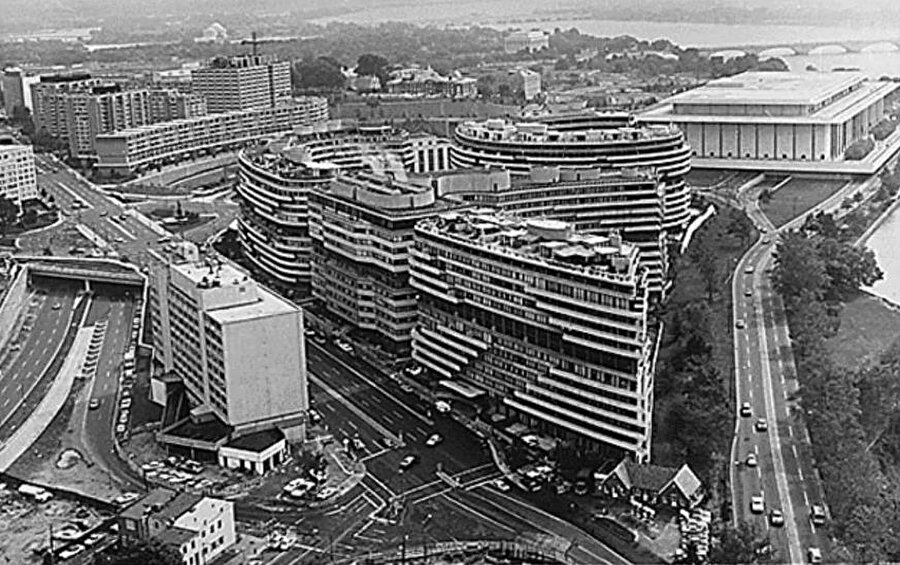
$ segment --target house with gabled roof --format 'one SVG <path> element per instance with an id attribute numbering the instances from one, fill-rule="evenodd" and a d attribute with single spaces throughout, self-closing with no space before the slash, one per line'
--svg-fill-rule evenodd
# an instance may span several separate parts
<path id="1" fill-rule="evenodd" d="M 692 508 L 703 499 L 703 484 L 687 464 L 677 467 L 667 467 L 649 464 L 638 464 L 626 457 L 599 483 L 598 491 L 612 498 L 629 498 L 650 506 L 677 508 Z"/>

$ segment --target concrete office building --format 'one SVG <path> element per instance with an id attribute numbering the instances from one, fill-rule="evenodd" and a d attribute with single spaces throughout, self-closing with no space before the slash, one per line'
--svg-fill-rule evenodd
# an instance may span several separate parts
<path id="1" fill-rule="evenodd" d="M 11 139 L 0 138 L 0 197 L 10 200 L 20 206 L 23 201 L 37 199 L 39 195 L 37 186 L 36 171 L 33 150 L 30 145 L 18 145 Z"/>
<path id="2" fill-rule="evenodd" d="M 514 54 L 526 50 L 530 53 L 549 48 L 549 33 L 545 31 L 535 29 L 533 30 L 520 30 L 509 33 L 504 39 L 504 51 L 508 54 Z"/>
<path id="3" fill-rule="evenodd" d="M 290 62 L 280 62 L 268 57 L 253 55 L 244 56 L 227 58 L 221 57 L 214 59 L 205 67 L 192 71 L 193 90 L 206 98 L 208 111 L 214 113 L 270 108 L 291 102 L 291 79 Z"/>
<path id="4" fill-rule="evenodd" d="M 449 166 L 447 142 L 426 135 L 411 135 L 386 125 L 368 125 L 332 121 L 296 129 L 295 133 L 265 145 L 246 149 L 239 157 L 239 180 L 237 191 L 241 204 L 241 214 L 238 229 L 245 257 L 255 266 L 256 272 L 276 282 L 288 292 L 302 296 L 310 293 L 312 243 L 309 233 L 309 198 L 311 193 L 321 187 L 327 187 L 336 174 L 365 171 L 392 176 L 399 181 L 406 180 L 407 171 L 431 171 Z"/>
<path id="5" fill-rule="evenodd" d="M 524 220 L 492 213 L 452 212 L 419 223 L 415 229 L 415 244 L 410 255 L 410 281 L 419 292 L 419 320 L 413 334 L 413 358 L 442 379 L 439 384 L 454 391 L 462 381 L 470 397 L 484 397 L 494 410 L 521 418 L 530 428 L 575 442 L 580 448 L 634 456 L 640 463 L 649 459 L 652 422 L 653 378 L 658 338 L 648 326 L 648 295 L 646 271 L 638 266 L 638 249 L 615 234 L 608 237 L 576 233 L 568 223 L 551 220 Z"/>
<path id="6" fill-rule="evenodd" d="M 31 90 L 32 100 L 32 115 L 35 127 L 37 131 L 45 130 L 49 135 L 63 139 L 67 134 L 67 124 L 68 126 L 65 92 L 82 92 L 103 83 L 100 79 L 93 78 L 87 73 L 74 73 L 66 74 L 45 75 L 40 77 L 40 81 L 32 86 Z"/>
<path id="7" fill-rule="evenodd" d="M 154 539 L 178 552 L 184 565 L 202 565 L 215 562 L 220 555 L 235 544 L 237 539 L 235 526 L 233 502 L 218 498 L 203 496 L 161 488 L 156 488 L 120 513 L 117 519 L 120 536 L 133 539 Z"/>
<path id="8" fill-rule="evenodd" d="M 678 128 L 661 125 L 637 126 L 629 114 L 584 113 L 572 115 L 530 117 L 527 122 L 514 123 L 501 119 L 491 119 L 479 122 L 469 121 L 459 124 L 454 133 L 454 147 L 450 158 L 455 168 L 496 168 L 508 170 L 512 176 L 528 177 L 533 167 L 558 167 L 566 169 L 605 169 L 613 170 L 647 168 L 657 171 L 665 189 L 663 227 L 671 239 L 679 238 L 689 223 L 690 190 L 684 180 L 691 167 L 691 150 Z"/>
<path id="9" fill-rule="evenodd" d="M 291 441 L 303 440 L 308 399 L 302 310 L 257 284 L 246 273 L 210 258 L 200 262 L 195 249 L 186 250 L 186 261 L 159 267 L 152 272 L 150 303 L 156 359 L 166 373 L 169 385 L 177 381 L 185 390 L 190 408 L 189 415 L 162 430 L 159 437 L 164 443 L 212 451 L 241 436 L 272 430 L 279 430 Z M 225 432 L 205 442 L 179 430 L 204 423 Z M 177 408 L 167 404 L 168 411 Z"/>
<path id="10" fill-rule="evenodd" d="M 40 81 L 40 77 L 29 73 L 17 67 L 11 67 L 4 69 L 2 77 L 0 77 L 0 90 L 2 90 L 4 102 L 4 109 L 8 117 L 13 116 L 14 112 L 17 107 L 26 108 L 33 112 L 33 104 L 31 92 L 31 88 Z"/>
<path id="11" fill-rule="evenodd" d="M 97 136 L 96 142 L 97 160 L 95 168 L 99 174 L 110 176 L 128 176 L 197 156 L 229 150 L 237 150 L 266 136 L 289 131 L 300 126 L 325 122 L 328 116 L 328 106 L 325 98 L 305 97 L 279 107 L 220 113 L 159 123 Z"/>
<path id="12" fill-rule="evenodd" d="M 808 161 L 831 162 L 841 160 L 846 149 L 853 143 L 868 136 L 870 128 L 885 117 L 885 99 L 900 86 L 893 82 L 869 81 L 858 73 L 834 72 L 748 72 L 730 77 L 714 80 L 701 87 L 677 95 L 643 113 L 639 118 L 643 123 L 673 125 L 682 130 L 698 164 L 719 164 L 725 166 L 736 160 L 782 162 L 801 162 Z"/>
<path id="13" fill-rule="evenodd" d="M 656 173 L 648 169 L 601 170 L 597 169 L 566 169 L 558 167 L 534 168 L 528 176 L 512 176 L 505 170 L 477 170 L 463 169 L 426 176 L 427 182 L 436 188 L 439 197 L 464 202 L 474 206 L 490 207 L 526 218 L 544 218 L 569 222 L 580 232 L 597 235 L 606 235 L 617 230 L 624 240 L 637 246 L 640 251 L 640 264 L 648 269 L 648 285 L 654 299 L 661 297 L 665 288 L 668 268 L 666 248 L 666 232 L 663 224 L 666 188 Z"/>
<path id="14" fill-rule="evenodd" d="M 435 192 L 432 188 L 361 173 L 353 176 L 342 176 L 312 193 L 310 199 L 310 234 L 313 242 L 312 285 L 313 295 L 331 312 L 398 357 L 408 357 L 410 350 L 411 331 L 416 323 L 416 292 L 409 284 L 409 250 L 413 243 L 413 231 L 417 222 L 449 209 L 453 205 L 435 200 Z"/>

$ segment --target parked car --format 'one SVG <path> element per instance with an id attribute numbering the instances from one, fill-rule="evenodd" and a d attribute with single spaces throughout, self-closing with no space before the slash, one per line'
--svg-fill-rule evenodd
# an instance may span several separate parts
<path id="1" fill-rule="evenodd" d="M 496 488 L 502 492 L 506 492 L 510 490 L 510 485 L 503 479 L 498 479 L 493 481 L 492 485 Z"/>
<path id="2" fill-rule="evenodd" d="M 817 526 L 824 526 L 825 524 L 826 518 L 824 506 L 820 504 L 812 504 L 810 511 L 810 518 L 813 524 Z"/>
<path id="3" fill-rule="evenodd" d="M 446 401 L 437 401 L 435 404 L 435 408 L 441 413 L 447 413 L 451 411 L 451 405 Z"/>
<path id="4" fill-rule="evenodd" d="M 808 562 L 812 564 L 817 564 L 822 563 L 822 555 L 820 549 L 816 547 L 810 547 L 807 551 Z"/>
<path id="5" fill-rule="evenodd" d="M 401 473 L 409 469 L 413 466 L 418 462 L 419 458 L 416 454 L 409 454 L 401 460 L 399 465 L 399 469 Z"/>
<path id="6" fill-rule="evenodd" d="M 426 446 L 433 447 L 439 444 L 443 441 L 443 437 L 439 434 L 433 434 L 426 440 L 425 444 Z"/>
<path id="7" fill-rule="evenodd" d="M 63 560 L 67 560 L 71 558 L 76 556 L 85 551 L 85 547 L 79 544 L 77 544 L 67 548 L 63 550 L 58 554 L 59 558 Z"/>
<path id="8" fill-rule="evenodd" d="M 735 324 L 736 328 L 739 329 L 744 329 L 746 326 L 745 321 L 742 319 L 738 319 Z"/>

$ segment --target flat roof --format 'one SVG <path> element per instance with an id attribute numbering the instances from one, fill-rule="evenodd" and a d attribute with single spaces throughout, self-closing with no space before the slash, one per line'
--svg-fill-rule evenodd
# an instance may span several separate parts
<path id="1" fill-rule="evenodd" d="M 300 309 L 261 286 L 257 286 L 259 300 L 250 303 L 207 311 L 207 315 L 221 324 L 225 324 L 231 322 L 249 320 L 277 315 L 297 312 Z"/>
<path id="2" fill-rule="evenodd" d="M 284 434 L 278 430 L 266 430 L 242 436 L 232 440 L 225 444 L 224 447 L 259 453 L 264 451 L 276 443 L 285 439 Z"/>
<path id="3" fill-rule="evenodd" d="M 865 80 L 865 76 L 859 73 L 847 72 L 823 72 L 802 71 L 798 72 L 748 72 L 711 81 L 705 85 L 674 96 L 669 100 L 674 104 L 766 105 L 813 105 L 825 100 L 846 89 Z"/>

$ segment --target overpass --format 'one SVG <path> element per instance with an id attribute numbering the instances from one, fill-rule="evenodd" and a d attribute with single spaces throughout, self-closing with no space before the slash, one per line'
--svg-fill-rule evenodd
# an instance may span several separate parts
<path id="1" fill-rule="evenodd" d="M 727 58 L 748 54 L 754 54 L 761 58 L 784 57 L 799 55 L 823 56 L 850 53 L 887 53 L 900 51 L 900 37 L 888 40 L 855 40 L 824 42 L 812 42 L 798 41 L 790 43 L 746 45 L 738 45 L 700 50 L 709 56 L 720 56 Z"/>
<path id="2" fill-rule="evenodd" d="M 38 276 L 51 278 L 84 281 L 86 290 L 91 290 L 90 283 L 99 283 L 143 287 L 145 283 L 145 277 L 134 267 L 124 263 L 103 259 L 90 259 L 41 256 L 37 257 L 21 256 L 16 256 L 15 260 L 23 264 L 27 269 L 28 277 Z"/>

